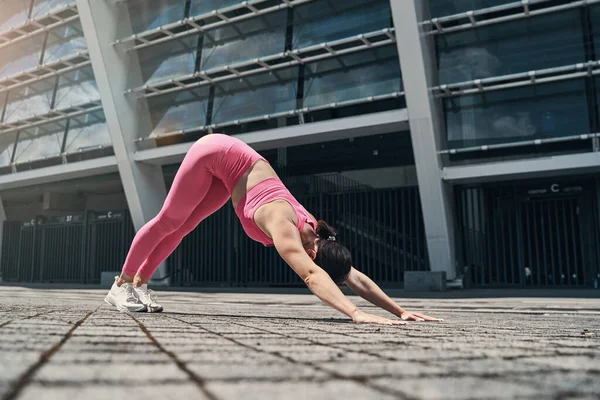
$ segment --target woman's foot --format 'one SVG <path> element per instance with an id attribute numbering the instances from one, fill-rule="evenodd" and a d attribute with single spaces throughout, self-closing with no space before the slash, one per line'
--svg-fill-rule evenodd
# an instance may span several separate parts
<path id="1" fill-rule="evenodd" d="M 112 286 L 111 289 L 105 298 L 105 302 L 115 307 L 122 312 L 140 312 L 147 311 L 147 307 L 139 298 L 134 288 L 132 283 L 125 282 L 122 277 L 115 277 L 115 282 Z"/>
<path id="2" fill-rule="evenodd" d="M 162 312 L 163 308 L 157 301 L 157 297 L 154 291 L 148 288 L 147 283 L 142 283 L 139 287 L 134 285 L 134 289 L 137 295 L 140 300 L 146 307 L 148 312 Z"/>

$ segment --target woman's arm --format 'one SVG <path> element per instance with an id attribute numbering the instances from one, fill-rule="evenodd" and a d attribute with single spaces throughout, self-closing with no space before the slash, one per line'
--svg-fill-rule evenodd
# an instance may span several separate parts
<path id="1" fill-rule="evenodd" d="M 293 221 L 287 220 L 272 221 L 267 228 L 273 239 L 275 247 L 278 252 L 286 262 L 303 280 L 313 294 L 326 304 L 351 318 L 355 323 L 372 323 L 392 325 L 399 325 L 402 321 L 395 321 L 363 312 L 346 297 L 325 271 L 315 264 L 304 250 L 298 230 Z"/>
<path id="2" fill-rule="evenodd" d="M 382 308 L 404 320 L 427 321 L 440 321 L 442 320 L 430 317 L 417 313 L 410 313 L 397 304 L 384 293 L 379 286 L 372 281 L 369 277 L 352 267 L 348 277 L 344 283 L 353 291 L 358 295 L 375 305 Z"/>

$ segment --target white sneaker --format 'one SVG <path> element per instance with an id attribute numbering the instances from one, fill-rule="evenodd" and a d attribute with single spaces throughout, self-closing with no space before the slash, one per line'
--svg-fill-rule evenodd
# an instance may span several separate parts
<path id="1" fill-rule="evenodd" d="M 154 291 L 148 288 L 148 284 L 143 284 L 139 287 L 135 287 L 134 289 L 137 295 L 140 300 L 146 307 L 148 312 L 163 312 L 163 307 L 157 303 L 157 297 Z"/>
<path id="2" fill-rule="evenodd" d="M 138 297 L 131 283 L 126 283 L 118 287 L 116 283 L 118 277 L 115 277 L 115 282 L 105 298 L 105 302 L 115 307 L 122 312 L 139 312 L 146 311 L 146 307 L 142 301 Z"/>

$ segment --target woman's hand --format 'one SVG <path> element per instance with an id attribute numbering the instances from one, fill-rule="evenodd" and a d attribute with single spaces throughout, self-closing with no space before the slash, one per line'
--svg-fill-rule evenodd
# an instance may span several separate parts
<path id="1" fill-rule="evenodd" d="M 396 320 L 392 320 L 382 317 L 375 315 L 365 313 L 361 311 L 357 311 L 352 317 L 353 321 L 358 324 L 370 324 L 393 325 L 404 325 L 407 323 L 402 321 Z"/>
<path id="2" fill-rule="evenodd" d="M 408 311 L 404 311 L 400 316 L 400 318 L 404 321 L 413 321 L 422 322 L 426 321 L 431 322 L 440 322 L 444 319 L 440 319 L 431 317 L 418 313 L 412 313 Z"/>

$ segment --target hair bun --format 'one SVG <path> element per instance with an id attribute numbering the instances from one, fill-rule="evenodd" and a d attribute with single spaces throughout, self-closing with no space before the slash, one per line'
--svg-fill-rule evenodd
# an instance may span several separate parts
<path id="1" fill-rule="evenodd" d="M 337 234 L 336 230 L 330 226 L 324 221 L 323 220 L 319 220 L 317 224 L 316 231 L 317 236 L 322 240 L 326 240 L 335 241 L 335 238 Z"/>

